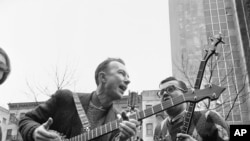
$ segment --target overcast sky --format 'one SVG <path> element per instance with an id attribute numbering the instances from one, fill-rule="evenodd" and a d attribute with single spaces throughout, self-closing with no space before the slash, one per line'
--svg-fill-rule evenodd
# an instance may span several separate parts
<path id="1" fill-rule="evenodd" d="M 81 0 L 0 0 L 0 45 L 8 54 L 11 61 L 12 71 L 6 82 L 0 86 L 0 106 L 7 108 L 7 103 L 26 102 L 30 102 L 35 100 L 29 89 L 27 83 L 37 92 L 37 87 L 42 88 L 47 87 L 51 93 L 55 92 L 54 74 L 57 67 L 60 76 L 68 67 L 69 73 L 74 72 L 74 83 L 66 88 L 76 91 L 89 92 L 95 90 L 94 72 L 98 64 L 105 59 L 109 57 L 117 57 L 121 58 L 125 61 L 130 77 L 131 83 L 128 89 L 133 91 L 137 91 L 158 89 L 159 82 L 166 77 L 172 74 L 171 58 L 170 49 L 168 1 L 164 0 Z M 39 101 L 49 99 L 46 95 L 38 94 L 37 97 Z"/>

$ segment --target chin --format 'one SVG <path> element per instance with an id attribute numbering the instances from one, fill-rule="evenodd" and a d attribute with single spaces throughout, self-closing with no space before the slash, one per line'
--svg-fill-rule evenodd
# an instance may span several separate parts
<path id="1" fill-rule="evenodd" d="M 117 93 L 117 95 L 118 99 L 122 99 L 123 95 L 122 93 Z"/>
<path id="2" fill-rule="evenodd" d="M 119 92 L 115 92 L 114 94 L 113 92 L 113 100 L 118 100 L 122 99 L 123 95 L 123 94 Z"/>

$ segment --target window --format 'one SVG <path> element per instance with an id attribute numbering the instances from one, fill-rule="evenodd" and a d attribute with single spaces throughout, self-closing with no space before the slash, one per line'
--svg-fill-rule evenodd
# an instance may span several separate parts
<path id="1" fill-rule="evenodd" d="M 20 113 L 20 119 L 25 116 L 25 113 Z"/>
<path id="2" fill-rule="evenodd" d="M 146 105 L 146 109 L 151 108 L 153 106 L 151 105 Z"/>
<path id="3" fill-rule="evenodd" d="M 153 136 L 153 123 L 147 123 L 146 126 L 146 135 L 149 136 Z"/>
<path id="4" fill-rule="evenodd" d="M 8 129 L 7 132 L 6 140 L 10 140 L 11 139 L 12 129 Z"/>
<path id="5" fill-rule="evenodd" d="M 3 124 L 6 124 L 7 120 L 6 118 L 3 118 Z"/>
<path id="6" fill-rule="evenodd" d="M 17 119 L 16 121 L 16 117 L 15 113 L 10 113 L 9 122 L 12 123 L 16 123 Z"/>

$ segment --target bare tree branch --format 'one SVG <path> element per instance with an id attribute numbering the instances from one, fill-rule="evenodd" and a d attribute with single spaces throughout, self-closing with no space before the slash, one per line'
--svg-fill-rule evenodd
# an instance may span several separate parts
<path id="1" fill-rule="evenodd" d="M 238 98 L 239 94 L 243 91 L 245 87 L 246 75 L 245 76 L 245 80 L 244 78 L 243 84 L 244 84 L 240 90 L 237 90 L 236 84 L 234 78 L 233 81 L 235 90 L 237 93 L 236 92 L 236 97 L 235 97 L 232 105 L 225 119 L 226 120 L 227 120 L 231 112 L 234 107 L 235 103 Z"/>
<path id="2" fill-rule="evenodd" d="M 49 80 L 52 82 L 52 85 L 50 85 L 49 81 L 44 85 L 33 83 L 33 86 L 31 86 L 29 81 L 27 80 L 26 79 L 26 84 L 29 92 L 25 92 L 26 94 L 30 94 L 34 97 L 35 101 L 39 100 L 37 98 L 39 94 L 42 94 L 47 96 L 51 96 L 52 93 L 51 92 L 53 91 L 62 89 L 71 85 L 74 84 L 77 80 L 75 76 L 76 73 L 76 69 L 70 69 L 70 68 L 67 64 L 63 71 L 63 73 L 60 73 L 60 70 L 58 66 L 55 67 L 55 69 L 52 74 L 52 77 L 48 77 L 53 79 Z M 51 90 L 51 86 L 55 88 L 56 89 Z"/>
<path id="3" fill-rule="evenodd" d="M 31 86 L 29 82 L 26 80 L 26 84 L 29 90 L 35 101 L 36 102 L 38 102 L 37 97 L 38 94 L 37 94 Z M 30 93 L 26 92 L 24 93 L 28 94 Z"/>

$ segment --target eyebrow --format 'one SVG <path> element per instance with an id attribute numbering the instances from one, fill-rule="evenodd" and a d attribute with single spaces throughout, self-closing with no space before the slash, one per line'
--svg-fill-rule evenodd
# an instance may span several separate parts
<path id="1" fill-rule="evenodd" d="M 124 70 L 122 69 L 117 70 L 120 71 L 121 71 L 125 73 L 128 77 L 129 79 L 129 74 Z"/>

